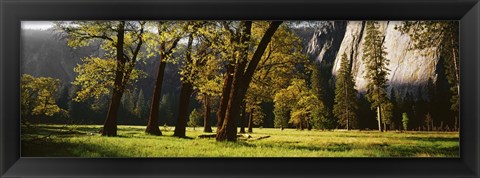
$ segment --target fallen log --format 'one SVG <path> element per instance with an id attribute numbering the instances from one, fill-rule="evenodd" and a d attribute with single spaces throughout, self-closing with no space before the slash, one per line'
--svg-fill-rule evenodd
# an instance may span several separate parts
<path id="1" fill-rule="evenodd" d="M 240 137 L 248 139 L 260 140 L 261 139 L 269 138 L 271 136 L 266 135 L 268 136 L 264 136 L 256 138 L 255 138 L 248 134 L 237 134 L 237 137 Z M 201 134 L 203 135 L 199 135 L 198 138 L 216 138 L 216 134 Z"/>
<path id="2" fill-rule="evenodd" d="M 255 140 L 259 140 L 271 137 L 267 135 L 268 136 L 264 136 L 256 138 Z"/>
<path id="3" fill-rule="evenodd" d="M 215 138 L 216 136 L 216 134 L 202 134 L 204 135 L 199 135 L 198 138 Z"/>

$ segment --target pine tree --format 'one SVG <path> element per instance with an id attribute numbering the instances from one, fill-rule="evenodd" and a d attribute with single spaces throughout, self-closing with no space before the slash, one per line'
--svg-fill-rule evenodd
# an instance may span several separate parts
<path id="1" fill-rule="evenodd" d="M 323 78 L 329 77 L 330 73 L 326 73 L 321 71 L 330 71 L 325 67 L 321 67 L 325 64 L 316 61 L 312 66 L 312 73 L 310 79 L 311 86 L 313 94 L 317 97 L 322 107 L 316 107 L 312 114 L 312 126 L 317 129 L 333 129 L 337 127 L 337 121 L 333 115 L 332 110 L 328 104 L 328 99 L 330 95 L 329 93 L 330 89 L 329 86 L 331 86 L 329 82 L 325 82 Z"/>
<path id="2" fill-rule="evenodd" d="M 391 108 L 392 107 L 387 107 L 389 103 L 386 90 L 388 81 L 387 76 L 389 73 L 387 66 L 389 64 L 389 60 L 385 57 L 387 53 L 385 52 L 385 48 L 383 45 L 384 36 L 382 36 L 378 28 L 378 22 L 368 21 L 366 24 L 366 32 L 367 34 L 365 38 L 363 55 L 362 59 L 366 66 L 366 73 L 365 77 L 368 81 L 367 88 L 367 99 L 372 103 L 371 107 L 372 109 L 376 108 L 377 112 L 378 127 L 379 131 L 383 131 L 382 126 L 382 117 L 386 114 L 382 114 L 382 110 Z"/>
<path id="3" fill-rule="evenodd" d="M 336 84 L 335 94 L 334 115 L 339 119 L 339 123 L 343 126 L 348 130 L 354 126 L 356 122 L 356 116 L 355 112 L 357 108 L 358 109 L 356 96 L 358 91 L 354 88 L 355 84 L 352 74 L 350 70 L 350 63 L 347 58 L 345 52 L 342 56 L 341 65 L 340 69 L 338 73 Z"/>
<path id="4" fill-rule="evenodd" d="M 390 103 L 391 103 L 393 107 L 391 113 L 392 111 L 391 127 L 389 128 L 393 129 L 396 129 L 401 130 L 401 126 L 402 114 L 399 109 L 399 105 L 397 102 L 398 96 L 393 87 L 392 87 L 390 91 Z"/>

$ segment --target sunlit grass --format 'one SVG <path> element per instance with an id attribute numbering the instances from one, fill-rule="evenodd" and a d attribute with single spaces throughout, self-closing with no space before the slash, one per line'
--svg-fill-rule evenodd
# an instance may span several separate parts
<path id="1" fill-rule="evenodd" d="M 459 157 L 459 134 L 455 132 L 390 132 L 382 133 L 375 131 L 320 131 L 316 130 L 304 131 L 289 129 L 284 130 L 267 128 L 254 128 L 251 139 L 241 138 L 236 143 L 226 142 L 216 142 L 214 138 L 197 138 L 202 134 L 212 134 L 202 132 L 202 128 L 187 128 L 187 138 L 172 137 L 174 128 L 170 127 L 161 127 L 164 136 L 153 136 L 144 133 L 145 126 L 118 126 L 118 137 L 103 137 L 98 134 L 101 126 L 97 125 L 34 125 L 28 128 L 22 128 L 22 156 L 29 157 L 45 156 L 50 157 Z M 270 136 L 270 137 L 258 140 L 261 136 Z"/>

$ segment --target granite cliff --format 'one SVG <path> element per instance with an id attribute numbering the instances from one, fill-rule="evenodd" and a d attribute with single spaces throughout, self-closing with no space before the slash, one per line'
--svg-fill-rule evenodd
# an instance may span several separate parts
<path id="1" fill-rule="evenodd" d="M 408 50 L 412 44 L 412 40 L 407 34 L 403 34 L 394 27 L 401 25 L 402 21 L 383 21 L 379 23 L 381 32 L 384 36 L 384 46 L 386 47 L 387 57 L 390 61 L 388 67 L 390 71 L 388 76 L 389 84 L 388 90 L 394 89 L 400 96 L 404 96 L 408 91 L 416 96 L 419 86 L 422 90 L 426 90 L 426 85 L 430 77 L 434 82 L 437 78 L 437 69 L 443 66 L 437 65 L 440 57 L 432 49 L 426 50 Z M 351 67 L 355 81 L 357 90 L 361 92 L 365 92 L 367 83 L 366 79 L 364 78 L 365 66 L 362 60 L 363 48 L 363 42 L 366 35 L 365 25 L 365 21 L 350 21 L 346 22 L 338 21 L 326 23 L 318 27 L 312 35 L 305 49 L 310 58 L 321 62 L 325 64 L 331 63 L 331 72 L 333 79 L 340 67 L 341 56 L 345 53 L 351 62 Z M 424 96 L 426 92 L 422 92 Z"/>

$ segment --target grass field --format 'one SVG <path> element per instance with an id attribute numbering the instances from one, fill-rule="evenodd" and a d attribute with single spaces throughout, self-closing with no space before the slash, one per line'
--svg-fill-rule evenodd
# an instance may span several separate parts
<path id="1" fill-rule="evenodd" d="M 173 127 L 161 127 L 164 136 L 152 136 L 144 133 L 145 126 L 118 126 L 118 137 L 103 137 L 98 134 L 99 125 L 74 125 L 70 126 L 58 125 L 33 125 L 28 128 L 22 128 L 22 142 L 21 149 L 23 157 L 166 157 L 459 157 L 459 134 L 455 132 L 390 132 L 382 133 L 375 131 L 333 131 L 303 130 L 285 129 L 285 130 L 265 128 L 254 128 L 254 133 L 250 134 L 252 138 L 240 137 L 237 143 L 225 142 L 216 142 L 214 138 L 198 138 L 198 135 L 203 135 L 202 128 L 187 128 L 187 138 L 181 138 L 173 137 Z M 265 136 L 271 136 L 267 138 L 257 139 Z"/>

